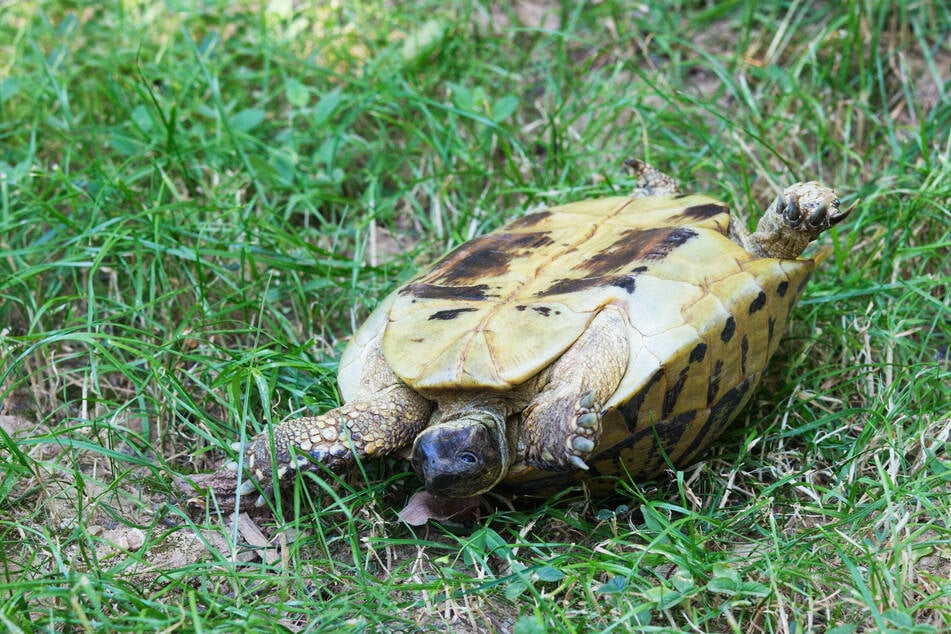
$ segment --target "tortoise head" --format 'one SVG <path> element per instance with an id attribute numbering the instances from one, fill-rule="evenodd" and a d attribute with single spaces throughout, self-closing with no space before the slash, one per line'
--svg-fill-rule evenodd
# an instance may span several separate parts
<path id="1" fill-rule="evenodd" d="M 433 495 L 458 498 L 481 494 L 489 490 L 502 480 L 507 470 L 509 453 L 505 432 L 505 421 L 501 415 L 491 410 L 470 410 L 458 417 L 441 421 L 425 429 L 416 437 L 412 451 L 412 462 L 414 469 L 423 481 L 426 489 Z"/>

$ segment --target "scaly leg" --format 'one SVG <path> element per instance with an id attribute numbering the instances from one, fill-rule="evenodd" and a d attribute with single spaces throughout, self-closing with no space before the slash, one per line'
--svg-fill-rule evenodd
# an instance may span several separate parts
<path id="1" fill-rule="evenodd" d="M 268 494 L 273 486 L 271 475 L 275 462 L 279 481 L 295 469 L 321 464 L 335 471 L 343 471 L 357 458 L 368 458 L 386 455 L 411 446 L 414 438 L 428 422 L 433 404 L 401 382 L 384 360 L 380 341 L 375 341 L 367 351 L 359 390 L 350 401 L 321 415 L 285 421 L 274 428 L 272 433 L 264 432 L 252 440 L 245 452 L 245 465 L 252 476 Z M 253 482 L 246 482 L 241 493 L 250 492 L 254 486 Z M 297 458 L 292 457 L 292 447 Z"/>
<path id="2" fill-rule="evenodd" d="M 584 461 L 594 449 L 599 439 L 601 428 L 601 412 L 604 404 L 615 392 L 626 370 L 629 355 L 628 326 L 625 318 L 619 309 L 607 306 L 596 316 L 587 329 L 548 371 L 547 382 L 522 413 L 522 431 L 525 441 L 526 461 L 534 467 L 545 470 L 558 471 L 588 468 Z"/>
<path id="3" fill-rule="evenodd" d="M 759 222 L 755 233 L 748 235 L 738 222 L 731 222 L 730 228 L 731 238 L 755 256 L 788 259 L 798 258 L 807 246 L 824 231 L 844 220 L 852 210 L 840 211 L 836 192 L 815 182 L 794 183 L 784 190 L 766 210 Z"/>

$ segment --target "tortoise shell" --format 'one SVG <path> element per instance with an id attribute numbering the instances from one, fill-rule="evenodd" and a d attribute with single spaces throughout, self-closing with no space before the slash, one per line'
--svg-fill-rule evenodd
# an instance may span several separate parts
<path id="1" fill-rule="evenodd" d="M 731 221 L 726 205 L 708 196 L 679 194 L 675 181 L 647 164 L 631 162 L 641 184 L 632 197 L 611 197 L 557 206 L 518 218 L 496 231 L 464 243 L 386 298 L 355 334 L 341 359 L 338 380 L 344 404 L 323 414 L 283 422 L 270 433 L 260 434 L 244 451 L 252 480 L 238 488 L 269 487 L 295 469 L 319 466 L 342 471 L 356 460 L 391 454 L 409 454 L 430 495 L 465 498 L 498 487 L 545 493 L 577 475 L 628 474 L 640 480 L 695 459 L 723 430 L 749 398 L 778 342 L 791 310 L 814 268 L 814 260 L 798 257 L 812 240 L 846 217 L 833 190 L 812 182 L 792 184 L 767 208 L 752 236 Z"/>
<path id="2" fill-rule="evenodd" d="M 552 364 L 582 334 L 598 311 L 608 304 L 623 306 L 628 319 L 630 355 L 621 384 L 604 406 L 601 439 L 588 462 L 591 474 L 628 472 L 638 478 L 650 477 L 670 463 L 687 464 L 720 433 L 749 398 L 778 342 L 788 315 L 815 265 L 811 259 L 756 258 L 729 237 L 730 218 L 727 206 L 709 196 L 668 194 L 641 198 L 615 197 L 584 201 L 546 209 L 517 219 L 498 230 L 463 244 L 389 296 L 358 331 L 342 357 L 338 382 L 345 401 L 358 392 L 365 348 L 382 333 L 384 359 L 400 379 L 416 391 L 509 391 Z M 536 488 L 540 480 L 563 481 L 565 477 L 515 463 L 502 485 Z"/>

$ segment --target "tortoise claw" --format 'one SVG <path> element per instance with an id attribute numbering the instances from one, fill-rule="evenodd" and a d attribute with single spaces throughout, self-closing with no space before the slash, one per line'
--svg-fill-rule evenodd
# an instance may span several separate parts
<path id="1" fill-rule="evenodd" d="M 784 199 L 785 204 L 782 208 L 782 216 L 790 227 L 798 227 L 802 220 L 802 211 L 796 199 Z"/>
<path id="2" fill-rule="evenodd" d="M 237 493 L 240 495 L 246 495 L 256 490 L 256 484 L 254 480 L 249 478 L 243 481 L 237 489 Z"/>
<path id="3" fill-rule="evenodd" d="M 857 205 L 859 203 L 855 202 L 846 210 L 833 214 L 828 217 L 828 223 L 830 227 L 836 225 L 846 219 L 850 215 Z"/>
<path id="4" fill-rule="evenodd" d="M 264 506 L 269 499 L 273 497 L 274 489 L 273 485 L 266 485 L 262 490 L 255 500 L 254 505 L 257 508 Z M 243 481 L 240 486 L 236 489 L 236 494 L 240 496 L 248 495 L 256 491 L 258 488 L 255 480 L 249 478 Z"/>
<path id="5" fill-rule="evenodd" d="M 843 220 L 848 214 L 850 210 L 839 213 L 839 202 L 837 196 L 833 190 L 821 186 L 815 182 L 794 184 L 778 195 L 774 203 L 776 212 L 782 219 L 786 226 L 797 229 L 814 236 Z"/>
<path id="6" fill-rule="evenodd" d="M 822 230 L 826 225 L 829 207 L 827 203 L 823 202 L 816 207 L 812 214 L 807 217 L 806 221 L 810 228 Z"/>
<path id="7" fill-rule="evenodd" d="M 574 467 L 580 470 L 587 471 L 589 470 L 589 466 L 585 462 L 583 459 L 576 455 L 570 455 L 569 460 Z"/>
<path id="8" fill-rule="evenodd" d="M 592 390 L 586 393 L 579 399 L 578 403 L 578 407 L 583 410 L 589 410 L 593 408 L 595 403 L 595 392 Z"/>
<path id="9" fill-rule="evenodd" d="M 774 205 L 777 211 L 784 209 L 786 205 L 786 201 L 784 196 L 782 192 L 778 193 L 774 203 Z"/>
<path id="10" fill-rule="evenodd" d="M 594 449 L 595 445 L 593 441 L 585 437 L 576 437 L 572 442 L 572 446 L 574 450 L 584 453 L 590 453 Z"/>
<path id="11" fill-rule="evenodd" d="M 590 429 L 595 429 L 597 426 L 599 418 L 597 414 L 593 413 L 588 413 L 578 417 L 577 421 L 577 425 L 583 428 Z"/>

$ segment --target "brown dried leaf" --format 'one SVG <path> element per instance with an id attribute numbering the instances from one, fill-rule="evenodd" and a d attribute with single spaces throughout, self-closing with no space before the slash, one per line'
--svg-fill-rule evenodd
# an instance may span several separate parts
<path id="1" fill-rule="evenodd" d="M 452 520 L 461 522 L 475 519 L 482 502 L 482 496 L 477 496 L 462 498 L 452 498 L 435 496 L 426 491 L 421 491 L 414 494 L 409 500 L 406 505 L 398 514 L 399 518 L 411 526 L 421 526 L 426 524 L 430 519 L 438 521 Z"/>
<path id="2" fill-rule="evenodd" d="M 128 551 L 135 551 L 141 548 L 145 542 L 145 533 L 140 529 L 133 527 L 122 527 L 117 529 L 107 530 L 102 533 L 101 538 L 110 546 L 115 550 Z"/>
<path id="3" fill-rule="evenodd" d="M 513 10 L 519 26 L 549 30 L 558 30 L 561 24 L 560 15 L 560 4 L 547 0 L 519 0 L 505 5 L 494 3 L 491 9 L 491 25 L 497 29 L 506 29 L 513 26 L 508 13 Z"/>
<path id="4" fill-rule="evenodd" d="M 19 416 L 13 415 L 0 415 L 0 428 L 13 438 L 20 438 L 50 433 L 48 428 L 43 425 Z"/>
<path id="5" fill-rule="evenodd" d="M 248 513 L 243 512 L 238 514 L 237 520 L 238 530 L 245 542 L 256 550 L 261 559 L 268 564 L 272 564 L 281 558 L 278 548 L 272 545 Z"/>
<path id="6" fill-rule="evenodd" d="M 379 226 L 374 220 L 370 227 L 370 243 L 366 255 L 370 266 L 376 266 L 383 263 L 389 262 L 411 250 L 414 246 L 416 241 L 407 233 L 395 233 L 386 228 Z"/>

